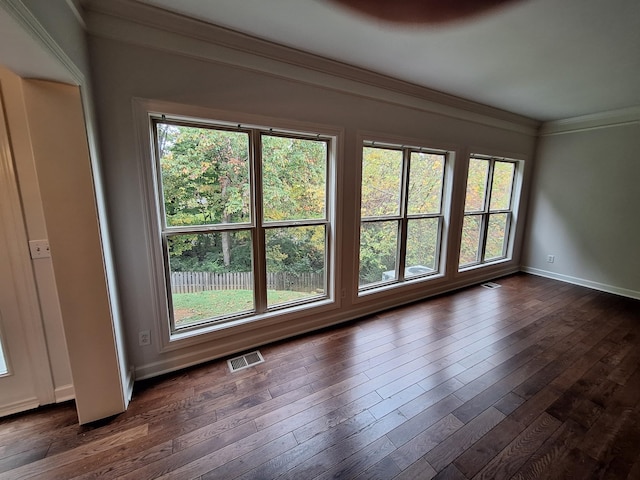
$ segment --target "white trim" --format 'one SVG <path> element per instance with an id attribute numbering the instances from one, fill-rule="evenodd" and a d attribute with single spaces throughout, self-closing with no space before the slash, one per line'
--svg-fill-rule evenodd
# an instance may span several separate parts
<path id="1" fill-rule="evenodd" d="M 2 417 L 29 410 L 34 409 L 40 406 L 40 403 L 37 398 L 34 397 L 12 403 L 0 408 L 0 417 Z"/>
<path id="2" fill-rule="evenodd" d="M 91 1 L 86 3 L 87 21 L 90 34 L 109 39 L 210 62 L 235 66 L 325 89 L 334 90 L 393 104 L 533 136 L 537 134 L 540 122 L 522 116 L 416 85 L 363 69 L 253 37 L 221 27 L 209 24 L 136 2 L 113 0 L 109 2 Z"/>
<path id="3" fill-rule="evenodd" d="M 191 120 L 213 121 L 239 123 L 250 128 L 271 127 L 293 132 L 312 132 L 332 137 L 332 163 L 330 176 L 332 203 L 337 203 L 337 188 L 340 181 L 342 166 L 337 156 L 343 152 L 344 129 L 320 124 L 238 113 L 169 102 L 135 98 L 132 105 L 137 139 L 139 182 L 139 190 L 144 210 L 147 260 L 152 267 L 148 272 L 148 281 L 155 301 L 150 306 L 155 320 L 149 326 L 160 341 L 154 342 L 152 347 L 160 354 L 211 341 L 219 342 L 224 337 L 252 331 L 256 326 L 274 328 L 279 324 L 296 325 L 298 317 L 319 314 L 337 309 L 341 306 L 340 280 L 330 280 L 328 298 L 311 303 L 299 305 L 286 310 L 279 310 L 220 325 L 215 325 L 192 331 L 171 333 L 169 327 L 169 313 L 166 307 L 168 303 L 162 254 L 159 219 L 157 214 L 159 201 L 155 184 L 156 179 L 152 148 L 153 139 L 150 135 L 150 116 L 164 114 Z M 330 213 L 332 225 L 330 231 L 333 257 L 331 270 L 340 275 L 342 233 L 339 229 L 340 210 L 334 207 Z"/>
<path id="4" fill-rule="evenodd" d="M 586 131 L 596 129 L 613 127 L 623 125 L 640 123 L 640 105 L 627 108 L 603 112 L 560 120 L 547 122 L 541 125 L 539 134 L 542 136 L 547 136 Z"/>
<path id="5" fill-rule="evenodd" d="M 2 254 L 8 254 L 12 271 L 18 309 L 20 313 L 20 321 L 28 354 L 31 361 L 31 381 L 40 404 L 54 403 L 54 387 L 44 328 L 31 260 L 26 250 L 28 241 L 13 159 L 8 129 L 4 117 L 5 111 L 2 102 L 3 93 L 0 88 L 0 137 L 0 184 L 4 186 L 0 191 L 0 217 L 4 227 L 9 227 L 5 235 L 7 251 Z"/>
<path id="6" fill-rule="evenodd" d="M 125 395 L 125 404 L 127 407 L 132 398 L 133 394 L 135 378 L 135 372 L 132 366 L 127 372 L 126 377 L 126 383 L 124 391 Z"/>
<path id="7" fill-rule="evenodd" d="M 68 384 L 55 388 L 55 403 L 59 403 L 75 399 L 75 392 L 73 384 Z"/>
<path id="8" fill-rule="evenodd" d="M 636 291 L 589 280 L 539 269 L 531 267 L 523 266 L 520 271 L 531 274 L 561 281 L 609 293 L 636 299 L 640 299 L 640 291 Z"/>
<path id="9" fill-rule="evenodd" d="M 81 12 L 78 9 L 73 1 L 74 0 L 65 0 L 66 3 L 68 7 L 72 12 L 74 16 L 82 28 L 86 30 L 86 22 L 85 22 Z"/>
<path id="10" fill-rule="evenodd" d="M 41 45 L 43 49 L 53 55 L 56 60 L 60 62 L 69 73 L 77 86 L 85 83 L 85 79 L 84 75 L 76 65 L 31 12 L 20 0 L 2 0 L 3 5 L 6 10 L 23 28 L 33 39 Z"/>

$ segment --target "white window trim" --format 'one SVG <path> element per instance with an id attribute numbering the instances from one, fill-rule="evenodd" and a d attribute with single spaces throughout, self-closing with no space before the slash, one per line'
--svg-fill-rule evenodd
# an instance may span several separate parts
<path id="1" fill-rule="evenodd" d="M 133 103 L 139 156 L 138 168 L 139 172 L 141 203 L 144 207 L 147 260 L 150 267 L 148 274 L 149 286 L 154 301 L 151 307 L 156 338 L 161 340 L 154 345 L 159 353 L 167 352 L 207 342 L 236 332 L 238 328 L 245 329 L 255 323 L 260 328 L 287 322 L 292 322 L 301 317 L 330 311 L 340 308 L 341 276 L 341 234 L 339 230 L 341 214 L 340 184 L 342 163 L 338 158 L 342 156 L 344 131 L 335 127 L 218 110 L 176 103 L 135 98 Z M 154 151 L 155 147 L 151 119 L 163 115 L 176 119 L 199 123 L 235 126 L 239 123 L 250 128 L 273 129 L 281 133 L 304 134 L 309 132 L 331 138 L 329 155 L 327 213 L 328 222 L 327 273 L 327 297 L 313 302 L 293 305 L 287 308 L 279 308 L 255 315 L 202 326 L 198 329 L 172 332 L 170 326 L 168 295 L 163 257 L 158 193 Z"/>
<path id="2" fill-rule="evenodd" d="M 448 247 L 450 239 L 451 207 L 453 199 L 453 189 L 455 178 L 455 163 L 460 151 L 460 147 L 422 139 L 392 136 L 377 133 L 361 131 L 357 137 L 357 176 L 359 180 L 356 186 L 356 198 L 358 207 L 357 218 L 358 230 L 362 222 L 360 205 L 361 201 L 362 166 L 363 147 L 372 145 L 377 147 L 406 148 L 413 148 L 424 151 L 444 154 L 446 158 L 441 202 L 441 227 L 438 256 L 439 268 L 437 272 L 429 275 L 413 277 L 399 281 L 377 284 L 364 289 L 360 289 L 359 282 L 359 263 L 360 237 L 356 235 L 355 244 L 357 248 L 354 254 L 353 275 L 354 283 L 352 300 L 354 304 L 368 301 L 373 296 L 383 296 L 395 295 L 398 290 L 407 291 L 417 288 L 424 288 L 425 283 L 435 284 L 448 278 Z"/>
<path id="3" fill-rule="evenodd" d="M 460 218 L 460 238 L 458 244 L 458 251 L 456 257 L 456 272 L 460 274 L 488 268 L 489 267 L 509 263 L 513 261 L 513 255 L 515 247 L 516 235 L 520 208 L 522 200 L 524 173 L 526 163 L 526 159 L 522 158 L 513 158 L 519 155 L 502 155 L 490 154 L 483 152 L 479 149 L 474 149 L 466 155 L 466 167 L 464 175 L 464 186 L 462 204 Z M 515 169 L 511 194 L 511 202 L 510 217 L 507 235 L 507 243 L 505 249 L 505 256 L 487 261 L 481 261 L 461 266 L 459 264 L 459 260 L 462 238 L 462 232 L 464 219 L 467 214 L 465 210 L 466 191 L 468 178 L 468 173 L 469 161 L 473 158 L 479 158 L 497 161 L 507 161 L 515 164 Z M 488 205 L 490 200 L 486 200 Z M 484 244 L 482 248 L 484 251 Z"/>

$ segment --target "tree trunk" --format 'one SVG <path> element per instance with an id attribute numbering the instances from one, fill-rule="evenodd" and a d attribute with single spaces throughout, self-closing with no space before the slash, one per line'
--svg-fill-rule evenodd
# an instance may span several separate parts
<path id="1" fill-rule="evenodd" d="M 229 268 L 230 264 L 230 246 L 231 248 L 230 241 L 230 232 L 224 231 L 221 233 L 222 249 L 224 266 Z"/>

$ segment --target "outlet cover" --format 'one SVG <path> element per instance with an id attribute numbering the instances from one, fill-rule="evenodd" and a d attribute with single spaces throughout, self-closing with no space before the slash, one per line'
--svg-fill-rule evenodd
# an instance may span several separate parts
<path id="1" fill-rule="evenodd" d="M 30 253 L 32 259 L 45 258 L 49 258 L 51 257 L 49 244 L 48 240 L 33 240 L 29 241 L 29 245 Z"/>
<path id="2" fill-rule="evenodd" d="M 553 255 L 548 255 L 547 260 L 548 263 L 554 263 L 555 259 L 555 256 Z"/>
<path id="3" fill-rule="evenodd" d="M 150 345 L 151 341 L 150 336 L 150 331 L 148 330 L 142 330 L 144 331 L 139 331 L 139 346 L 143 346 Z"/>

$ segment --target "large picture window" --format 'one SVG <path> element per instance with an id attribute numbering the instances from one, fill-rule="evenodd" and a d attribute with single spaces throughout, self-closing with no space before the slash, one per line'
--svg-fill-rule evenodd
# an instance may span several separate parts
<path id="1" fill-rule="evenodd" d="M 514 196 L 514 187 L 518 162 L 514 160 L 500 159 L 476 155 L 472 155 L 469 162 L 464 215 L 459 264 L 461 269 L 485 263 L 497 261 L 507 258 L 513 212 Z"/>
<path id="2" fill-rule="evenodd" d="M 440 271 L 440 249 L 444 219 L 443 214 L 443 195 L 446 160 L 447 156 L 444 152 L 398 146 L 379 146 L 370 142 L 363 147 L 362 162 L 360 241 L 359 258 L 359 289 L 363 290 L 389 283 L 396 283 L 411 279 L 432 275 Z"/>
<path id="3" fill-rule="evenodd" d="M 331 226 L 330 160 L 332 139 L 321 135 L 277 132 L 270 129 L 234 127 L 175 121 L 163 117 L 153 119 L 159 204 L 159 221 L 164 253 L 164 261 L 172 332 L 232 319 L 255 316 L 274 310 L 318 301 L 329 297 L 328 285 Z"/>

